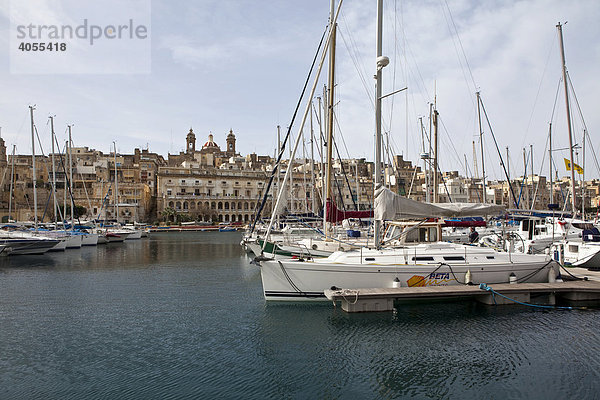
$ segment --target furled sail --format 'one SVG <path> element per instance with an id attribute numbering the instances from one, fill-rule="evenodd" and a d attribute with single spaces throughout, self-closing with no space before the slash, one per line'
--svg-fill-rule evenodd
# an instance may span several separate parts
<path id="1" fill-rule="evenodd" d="M 479 203 L 430 203 L 420 202 L 403 197 L 394 193 L 386 187 L 380 186 L 375 193 L 375 206 L 374 217 L 378 220 L 390 220 L 406 218 L 445 217 L 462 217 L 492 215 L 499 215 L 505 213 L 505 207 L 500 205 Z"/>

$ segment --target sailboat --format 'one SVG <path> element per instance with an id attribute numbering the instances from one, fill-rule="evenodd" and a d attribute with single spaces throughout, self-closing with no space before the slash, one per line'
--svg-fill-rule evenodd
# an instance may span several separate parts
<path id="1" fill-rule="evenodd" d="M 389 58 L 382 56 L 382 42 L 383 0 L 377 0 L 377 58 L 375 119 L 376 123 L 375 154 L 375 193 L 374 247 L 335 252 L 325 259 L 308 259 L 302 258 L 286 260 L 267 259 L 259 260 L 264 295 L 266 300 L 294 301 L 305 300 L 326 300 L 323 290 L 335 287 L 349 289 L 374 287 L 425 286 L 455 285 L 472 283 L 545 282 L 554 280 L 558 272 L 558 264 L 546 255 L 500 253 L 492 249 L 441 242 L 441 228 L 439 223 L 430 223 L 422 217 L 458 217 L 497 213 L 499 206 L 482 204 L 441 204 L 421 203 L 396 195 L 382 185 L 381 166 L 382 135 L 381 130 L 381 96 L 382 69 L 389 64 Z M 400 216 L 407 218 L 421 218 L 422 222 L 402 227 L 394 226 L 381 238 L 380 228 L 385 220 L 395 219 Z M 381 242 L 391 241 L 401 239 L 394 247 L 382 247 Z"/>

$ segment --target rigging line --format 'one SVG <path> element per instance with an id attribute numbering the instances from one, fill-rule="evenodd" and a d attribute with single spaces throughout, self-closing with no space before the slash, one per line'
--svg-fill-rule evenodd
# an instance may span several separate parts
<path id="1" fill-rule="evenodd" d="M 344 16 L 344 14 L 342 11 L 342 18 L 344 22 L 349 33 L 350 39 L 351 43 L 349 46 L 344 34 L 340 28 L 339 33 L 351 59 L 356 70 L 358 74 L 359 78 L 368 97 L 373 110 L 375 106 L 373 96 L 370 88 L 365 78 L 365 73 L 361 70 L 357 55 L 358 51 L 351 48 L 352 42 L 351 34 Z"/>
<path id="2" fill-rule="evenodd" d="M 458 60 L 465 83 L 469 94 L 468 97 L 474 110 L 476 107 L 472 94 L 472 93 L 478 91 L 478 87 L 475 82 L 463 48 L 462 47 L 462 43 L 455 24 L 447 2 L 445 4 L 451 19 L 454 30 L 451 28 L 446 11 L 441 4 L 443 14 L 449 31 Z M 464 61 L 466 64 L 468 70 L 471 75 L 471 79 L 474 86 L 472 90 L 469 86 L 469 80 L 466 73 L 465 68 L 463 64 L 463 60 L 460 55 L 456 42 L 455 35 L 458 39 L 459 43 L 463 53 Z"/>
<path id="3" fill-rule="evenodd" d="M 477 88 L 477 84 L 476 83 L 470 66 L 459 34 L 452 13 L 448 4 L 447 0 L 444 0 L 444 2 L 448 11 L 452 25 L 456 34 L 464 60 L 467 67 L 473 84 L 475 89 Z"/>
<path id="4" fill-rule="evenodd" d="M 589 133 L 586 135 L 586 139 L 587 139 L 591 149 L 592 154 L 595 164 L 598 173 L 600 174 L 600 167 L 596 154 L 596 152 L 591 141 Z"/>
<path id="5" fill-rule="evenodd" d="M 394 17 L 394 39 L 393 61 L 394 63 L 392 71 L 392 88 L 396 87 L 396 78 L 397 64 L 398 66 L 397 59 L 397 41 L 398 43 L 397 36 L 398 36 L 397 31 L 397 0 L 394 0 L 394 9 L 393 13 Z M 394 106 L 395 102 L 395 96 L 392 96 L 389 109 L 389 114 L 390 122 L 389 126 L 391 132 L 392 129 L 393 115 Z"/>
<path id="6" fill-rule="evenodd" d="M 340 162 L 341 169 L 347 185 L 350 194 L 352 193 L 351 184 L 350 186 L 349 180 L 345 171 L 344 165 L 340 155 L 337 143 L 337 139 L 336 141 L 333 137 L 333 142 L 336 152 L 338 159 Z M 344 211 L 346 211 L 345 206 L 343 201 L 343 197 L 340 189 L 338 185 L 338 189 L 341 202 L 344 209 Z M 352 197 L 353 205 L 354 205 L 356 210 L 358 211 L 358 206 L 353 195 Z M 337 186 L 337 179 L 335 179 L 336 184 Z M 343 140 L 343 136 L 340 135 L 342 138 Z M 335 112 L 334 114 L 334 119 L 335 117 Z M 358 192 L 357 195 L 358 197 Z"/>
<path id="7" fill-rule="evenodd" d="M 462 164 L 462 160 L 460 160 L 460 156 L 459 156 L 457 151 L 451 138 L 448 130 L 442 118 L 441 118 L 438 113 L 438 121 L 442 121 L 441 122 L 442 127 L 448 138 L 453 151 L 454 151 L 454 154 L 457 158 L 459 165 Z M 439 162 L 439 157 L 438 160 Z"/>
<path id="8" fill-rule="evenodd" d="M 481 107 L 484 112 L 485 117 L 491 134 L 494 141 L 495 147 L 496 145 L 497 152 L 500 158 L 501 164 L 503 168 L 509 187 L 513 196 L 513 200 L 518 209 L 518 204 L 516 203 L 516 199 L 512 185 L 508 178 L 508 175 L 504 161 L 500 152 L 499 147 L 489 120 L 486 109 L 480 95 L 479 100 L 481 103 Z"/>
<path id="9" fill-rule="evenodd" d="M 353 30 L 349 28 L 347 21 L 346 21 L 344 13 L 342 9 L 341 15 L 342 13 L 342 18 L 346 26 L 348 34 L 348 39 L 350 42 L 351 46 L 354 50 L 353 56 L 356 61 L 356 68 L 360 71 L 358 71 L 364 82 L 364 85 L 367 89 L 367 93 L 373 107 L 374 109 L 374 102 L 371 91 L 369 90 L 369 86 L 366 79 L 364 77 L 369 75 L 368 70 L 365 65 L 360 63 L 358 55 L 359 53 L 359 48 L 357 45 L 353 35 Z M 363 68 L 360 70 L 359 66 Z"/>
<path id="10" fill-rule="evenodd" d="M 538 175 L 538 181 L 534 192 L 533 199 L 531 205 L 531 210 L 533 210 L 538 191 L 541 181 L 540 177 L 544 167 L 546 153 L 548 149 L 549 139 L 549 135 L 547 135 L 546 145 L 545 146 L 541 163 L 540 164 L 540 169 Z M 532 166 L 532 173 L 533 171 L 533 164 Z M 533 176 L 532 179 L 533 181 Z"/>
<path id="11" fill-rule="evenodd" d="M 266 203 L 275 175 L 278 171 L 279 164 L 285 152 L 285 146 L 289 138 L 295 120 L 308 86 L 322 46 L 328 31 L 328 25 L 324 31 L 311 65 L 300 96 L 295 109 L 286 135 L 283 142 L 276 162 L 271 173 L 271 175 L 264 192 L 263 198 L 260 204 L 257 208 L 250 232 L 251 233 L 253 232 L 260 217 Z"/>
<path id="12" fill-rule="evenodd" d="M 36 124 L 34 124 L 34 128 L 36 135 L 35 135 L 38 141 L 38 142 L 40 149 L 41 154 L 43 157 L 47 157 L 46 156 L 44 153 L 40 138 L 38 132 Z"/>
<path id="13" fill-rule="evenodd" d="M 530 128 L 533 117 L 537 104 L 541 90 L 544 79 L 550 60 L 554 46 L 557 40 L 557 35 L 553 33 L 553 39 L 552 44 L 550 47 L 544 68 L 542 74 L 536 95 L 535 97 L 533 107 L 529 119 L 525 132 L 525 134 L 522 143 L 522 147 L 525 142 Z"/>
<path id="14" fill-rule="evenodd" d="M 559 80 L 553 106 L 550 120 L 551 124 L 554 120 L 554 117 L 556 109 L 558 97 L 559 97 L 561 86 L 562 80 L 562 76 Z"/>
<path id="15" fill-rule="evenodd" d="M 590 136 L 587 127 L 580 105 L 573 85 L 570 76 L 567 71 L 567 77 L 572 94 L 575 100 L 576 107 L 581 121 L 584 129 L 587 133 L 589 134 L 585 135 L 590 145 L 596 168 L 598 173 L 600 174 L 600 168 L 593 145 L 589 136 Z"/>
<path id="16" fill-rule="evenodd" d="M 322 155 L 322 149 L 315 142 L 315 149 L 316 147 L 318 154 L 316 155 L 320 158 Z M 323 142 L 325 142 L 324 134 L 323 133 L 322 129 L 319 129 L 319 135 Z M 318 117 L 318 114 L 313 105 L 313 110 L 315 114 L 318 123 L 320 126 L 320 121 Z"/>
<path id="17" fill-rule="evenodd" d="M 410 46 L 410 41 L 407 41 L 406 34 L 404 27 L 403 19 L 399 24 L 401 28 L 400 30 L 403 38 L 404 52 L 402 52 L 404 60 L 404 64 L 406 67 L 406 78 L 408 82 L 408 77 L 415 74 L 411 72 L 411 67 L 408 61 L 407 55 L 410 55 L 413 60 L 418 59 L 414 55 Z M 428 101 L 431 97 L 427 90 L 427 86 L 425 85 L 425 81 L 417 64 L 415 64 L 416 69 L 419 80 L 416 81 L 418 82 L 416 85 L 418 89 L 422 89 L 418 92 L 421 93 L 424 101 Z M 400 16 L 403 17 L 402 4 L 401 5 L 401 9 Z M 398 46 L 398 42 L 395 42 L 395 46 Z M 394 17 L 398 18 L 397 13 Z M 422 92 L 426 94 L 424 96 Z"/>
<path id="18" fill-rule="evenodd" d="M 342 133 L 341 127 L 337 118 L 337 113 L 334 113 L 333 115 L 339 135 L 338 135 L 342 140 L 342 144 L 343 144 L 346 151 L 346 154 L 348 158 L 350 158 L 350 154 L 345 141 L 344 136 Z M 336 150 L 337 148 L 337 143 L 336 145 Z M 338 158 L 339 156 L 339 151 L 338 153 Z"/>

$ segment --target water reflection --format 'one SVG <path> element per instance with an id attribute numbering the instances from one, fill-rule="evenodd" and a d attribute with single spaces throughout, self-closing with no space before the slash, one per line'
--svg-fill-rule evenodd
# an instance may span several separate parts
<path id="1" fill-rule="evenodd" d="M 0 261 L 0 364 L 1 398 L 403 398 L 593 398 L 599 389 L 600 358 L 596 357 L 600 344 L 598 311 L 543 311 L 520 307 L 491 307 L 469 302 L 402 305 L 393 313 L 348 314 L 328 304 L 266 304 L 262 295 L 259 267 L 251 265 L 239 246 L 240 233 L 159 233 L 148 239 L 40 256 L 9 257 Z"/>

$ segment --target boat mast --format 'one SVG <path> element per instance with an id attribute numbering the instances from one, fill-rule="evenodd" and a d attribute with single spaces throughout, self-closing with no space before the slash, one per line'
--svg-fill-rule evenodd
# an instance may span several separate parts
<path id="1" fill-rule="evenodd" d="M 524 165 L 523 182 L 523 188 L 522 190 L 524 194 L 523 198 L 523 202 L 524 206 L 523 209 L 526 209 L 529 203 L 529 196 L 530 194 L 528 186 L 529 182 L 528 183 L 527 168 L 527 162 L 526 149 L 527 148 L 523 147 L 523 161 Z"/>
<path id="2" fill-rule="evenodd" d="M 327 147 L 327 151 L 326 188 L 326 203 L 324 212 L 325 218 L 327 213 L 327 205 L 329 202 L 333 202 L 332 195 L 332 189 L 331 185 L 332 177 L 332 167 L 333 137 L 334 117 L 333 111 L 334 101 L 335 73 L 335 58 L 336 36 L 336 23 L 333 22 L 334 16 L 334 4 L 335 0 L 331 0 L 330 4 L 330 36 L 329 59 L 329 65 L 327 107 L 327 139 L 326 143 Z M 326 239 L 329 237 L 329 224 L 325 223 L 324 230 Z"/>
<path id="3" fill-rule="evenodd" d="M 506 146 L 506 154 L 507 174 L 507 209 L 510 205 L 510 197 L 511 193 L 510 188 L 510 174 L 509 155 L 509 148 L 510 147 Z"/>
<path id="4" fill-rule="evenodd" d="M 550 198 L 550 204 L 554 204 L 554 190 L 553 186 L 552 169 L 552 122 L 550 122 L 549 125 L 549 170 Z"/>
<path id="5" fill-rule="evenodd" d="M 587 129 L 584 128 L 583 134 L 582 155 L 582 172 L 581 176 L 582 182 L 582 202 L 581 206 L 582 214 L 582 219 L 585 220 L 585 192 L 586 188 L 585 181 L 585 167 L 586 143 L 586 139 Z"/>
<path id="6" fill-rule="evenodd" d="M 313 113 L 311 109 L 310 123 L 311 137 L 311 201 L 312 199 L 311 208 L 311 214 L 316 215 L 315 211 L 316 209 L 315 186 L 315 174 L 314 151 L 314 140 L 313 117 Z M 312 109 L 312 100 L 311 102 L 311 107 Z"/>
<path id="7" fill-rule="evenodd" d="M 9 204 L 9 219 L 12 213 L 12 203 L 13 193 L 14 173 L 14 167 L 15 159 L 16 145 L 13 144 L 13 149 L 11 161 L 11 181 L 10 185 Z M 12 219 L 16 221 L 16 218 L 12 218 Z"/>
<path id="8" fill-rule="evenodd" d="M 75 229 L 74 228 L 74 205 L 73 186 L 73 182 L 72 159 L 72 142 L 71 131 L 72 125 L 68 125 L 68 132 L 69 136 L 68 143 L 69 158 L 68 156 L 69 168 L 69 187 L 71 208 L 70 212 L 71 222 L 71 230 Z"/>
<path id="9" fill-rule="evenodd" d="M 116 220 L 118 226 L 119 220 L 118 197 L 118 189 L 117 168 L 117 159 L 116 155 L 117 151 L 116 147 L 116 143 L 117 142 L 113 141 L 114 149 L 114 162 L 115 180 L 114 178 L 115 185 L 115 189 L 114 198 L 115 204 Z"/>
<path id="10" fill-rule="evenodd" d="M 439 200 L 439 184 L 438 179 L 439 181 L 438 170 L 438 116 L 439 114 L 436 108 L 434 106 L 433 113 L 433 125 L 434 147 L 434 151 L 433 174 L 433 202 L 438 204 Z"/>
<path id="11" fill-rule="evenodd" d="M 280 129 L 280 125 L 277 125 L 277 154 L 279 155 L 281 151 Z M 281 173 L 281 169 L 279 168 L 278 167 L 277 176 L 277 187 L 278 191 L 281 191 L 281 176 L 280 178 Z M 280 219 L 279 214 L 277 210 L 273 210 L 273 212 L 277 212 L 276 218 L 277 222 L 277 226 L 279 230 L 280 227 L 279 225 Z"/>
<path id="12" fill-rule="evenodd" d="M 50 116 L 51 130 L 52 154 L 51 153 L 52 169 L 52 185 L 53 195 L 54 215 L 55 229 L 57 229 L 57 207 L 56 186 L 56 174 L 55 163 L 54 152 L 55 154 L 54 139 L 55 135 L 54 130 L 54 116 Z"/>
<path id="13" fill-rule="evenodd" d="M 377 0 L 377 13 L 376 56 L 377 68 L 376 77 L 375 110 L 376 133 L 375 140 L 374 179 L 375 199 L 376 192 L 382 185 L 381 162 L 382 135 L 381 128 L 382 78 L 382 70 L 389 62 L 388 58 L 382 56 L 383 22 L 383 0 Z M 378 249 L 380 245 L 380 232 L 382 221 L 374 219 L 374 243 Z"/>
<path id="14" fill-rule="evenodd" d="M 534 145 L 530 144 L 531 168 L 531 189 L 530 206 L 530 210 L 534 209 L 535 198 L 534 185 L 535 187 L 534 174 L 534 165 L 533 150 L 533 146 Z"/>
<path id="15" fill-rule="evenodd" d="M 560 47 L 563 80 L 564 84 L 566 109 L 568 133 L 569 137 L 569 148 L 571 172 L 571 201 L 573 217 L 575 217 L 576 212 L 575 187 L 574 162 L 573 151 L 573 146 L 572 131 L 568 87 L 567 74 L 562 31 L 562 24 L 558 23 L 556 26 L 558 30 Z"/>
<path id="16" fill-rule="evenodd" d="M 481 121 L 480 102 L 481 103 L 480 97 L 480 93 L 478 90 L 476 93 L 477 101 L 478 121 L 479 125 L 480 145 L 481 152 L 482 170 L 482 179 L 483 203 L 486 203 L 487 199 L 486 193 L 485 172 L 485 168 L 483 142 L 483 130 L 482 126 Z"/>
<path id="17" fill-rule="evenodd" d="M 321 97 L 317 97 L 318 102 L 319 134 L 319 145 L 321 150 L 320 152 L 320 179 L 321 189 L 320 193 L 323 213 L 323 232 L 325 231 L 326 221 L 326 196 L 325 191 L 326 191 L 324 178 L 325 179 L 324 151 L 324 145 L 323 141 L 324 137 L 323 132 L 323 116 L 322 114 L 324 106 L 321 101 Z M 323 99 L 326 99 L 325 87 L 323 90 Z"/>
<path id="18" fill-rule="evenodd" d="M 35 105 L 33 106 L 29 106 L 30 110 L 31 129 L 32 147 L 32 176 L 33 184 L 34 206 L 34 224 L 36 231 L 38 226 L 37 205 L 37 186 L 36 182 L 37 178 L 36 178 L 35 145 L 34 121 L 33 116 L 33 110 L 35 109 Z"/>

